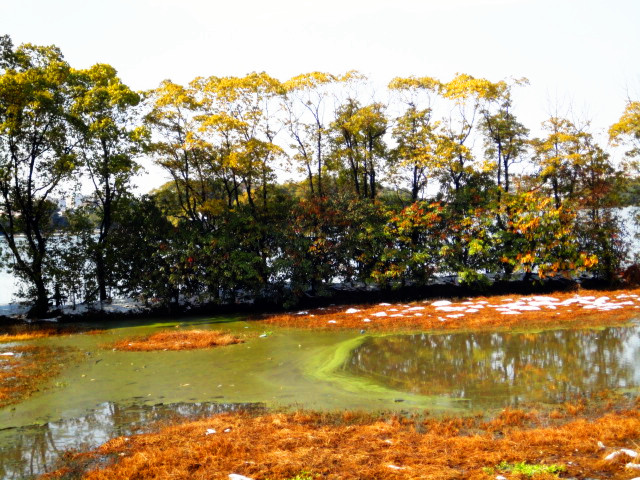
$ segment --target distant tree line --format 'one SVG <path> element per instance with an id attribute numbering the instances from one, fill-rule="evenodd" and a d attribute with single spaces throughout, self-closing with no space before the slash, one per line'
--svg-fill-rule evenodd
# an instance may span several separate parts
<path id="1" fill-rule="evenodd" d="M 364 77 L 355 71 L 340 75 L 316 72 L 300 75 L 283 82 L 259 72 L 240 77 L 195 78 L 187 87 L 164 80 L 155 90 L 137 93 L 122 83 L 113 67 L 101 63 L 85 70 L 72 69 L 56 46 L 14 45 L 8 36 L 0 37 L 0 226 L 6 263 L 28 287 L 24 297 L 32 301 L 31 316 L 41 317 L 63 299 L 106 302 L 113 295 L 137 296 L 164 306 L 186 298 L 203 302 L 235 302 L 241 294 L 293 305 L 302 295 L 325 295 L 333 282 L 371 283 L 383 288 L 427 284 L 439 275 L 454 275 L 461 283 L 480 284 L 515 276 L 575 276 L 584 272 L 614 283 L 627 260 L 628 246 L 618 207 L 634 203 L 640 147 L 640 102 L 629 100 L 620 120 L 610 128 L 610 144 L 628 145 L 626 161 L 614 165 L 605 146 L 599 145 L 586 124 L 553 115 L 542 124 L 544 135 L 535 139 L 514 114 L 512 90 L 526 87 L 526 79 L 493 82 L 461 73 L 448 82 L 428 77 L 395 78 L 389 83 L 386 102 L 373 99 Z M 135 196 L 130 185 L 144 155 L 168 172 L 173 180 L 147 196 Z M 66 221 L 60 223 L 54 198 L 78 189 L 81 179 L 93 186 L 92 203 L 63 213 Z M 283 180 L 280 171 L 296 171 L 298 180 Z"/>

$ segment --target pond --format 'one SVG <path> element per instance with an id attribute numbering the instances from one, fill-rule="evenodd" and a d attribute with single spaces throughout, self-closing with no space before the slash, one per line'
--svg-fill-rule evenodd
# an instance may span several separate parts
<path id="1" fill-rule="evenodd" d="M 79 335 L 41 339 L 30 343 L 76 349 L 83 354 L 44 389 L 21 403 L 0 409 L 0 478 L 27 478 L 52 468 L 64 449 L 93 447 L 114 436 L 143 431 L 154 421 L 191 418 L 236 408 L 305 408 L 329 410 L 352 409 L 375 411 L 423 411 L 460 414 L 487 411 L 530 401 L 549 403 L 563 402 L 575 394 L 589 395 L 605 388 L 635 392 L 640 384 L 640 375 L 633 367 L 640 364 L 640 327 L 636 325 L 595 330 L 556 330 L 537 332 L 515 332 L 382 335 L 344 331 L 322 331 L 275 329 L 266 333 L 262 324 L 235 318 L 193 318 L 170 322 L 141 325 L 131 321 L 110 325 L 110 329 L 98 335 Z M 125 336 L 145 334 L 177 326 L 181 328 L 221 329 L 248 336 L 246 343 L 211 350 L 143 352 L 114 352 L 108 345 Z M 0 353 L 11 348 L 0 343 Z"/>

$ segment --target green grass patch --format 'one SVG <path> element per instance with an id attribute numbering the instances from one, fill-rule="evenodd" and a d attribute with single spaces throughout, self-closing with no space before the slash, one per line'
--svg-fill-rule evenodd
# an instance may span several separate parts
<path id="1" fill-rule="evenodd" d="M 495 466 L 495 468 L 491 467 L 486 467 L 482 470 L 488 475 L 492 475 L 497 471 L 501 473 L 517 473 L 532 477 L 539 474 L 552 474 L 556 475 L 566 470 L 566 466 L 554 464 L 549 465 L 541 464 L 531 464 L 524 462 L 509 463 L 503 460 L 501 463 Z"/>

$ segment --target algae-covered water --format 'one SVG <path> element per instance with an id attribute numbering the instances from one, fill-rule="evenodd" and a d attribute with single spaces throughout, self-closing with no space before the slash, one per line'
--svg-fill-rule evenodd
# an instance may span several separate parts
<path id="1" fill-rule="evenodd" d="M 114 436 L 144 431 L 155 421 L 191 418 L 235 408 L 304 408 L 330 410 L 353 409 L 375 411 L 392 410 L 464 413 L 533 401 L 558 403 L 576 394 L 590 394 L 605 389 L 636 390 L 640 384 L 640 374 L 634 367 L 640 364 L 640 326 L 587 330 L 556 330 L 539 332 L 382 335 L 344 331 L 316 331 L 272 328 L 266 333 L 262 324 L 235 319 L 190 318 L 174 322 L 139 325 L 133 322 L 113 324 L 103 334 L 63 336 L 39 340 L 30 343 L 76 349 L 82 354 L 42 390 L 21 403 L 0 409 L 0 478 L 25 478 L 51 469 L 65 449 L 93 447 Z M 107 345 L 125 336 L 140 335 L 174 327 L 224 329 L 247 337 L 245 343 L 214 349 L 189 351 L 131 352 L 112 351 Z M 0 344 L 0 352 L 9 348 Z"/>

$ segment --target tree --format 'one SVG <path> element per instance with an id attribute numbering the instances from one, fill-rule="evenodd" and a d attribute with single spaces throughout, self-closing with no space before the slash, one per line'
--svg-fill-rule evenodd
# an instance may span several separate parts
<path id="1" fill-rule="evenodd" d="M 208 135 L 206 145 L 220 152 L 218 169 L 225 179 L 230 177 L 235 184 L 236 203 L 238 203 L 238 177 L 242 184 L 247 201 L 252 211 L 256 212 L 256 194 L 261 199 L 263 208 L 267 208 L 269 184 L 274 180 L 274 161 L 284 153 L 274 140 L 278 132 L 272 114 L 276 101 L 283 92 L 283 88 L 280 82 L 264 73 L 252 73 L 244 77 L 211 77 L 204 79 L 196 79 L 192 84 L 200 96 L 202 113 L 197 119 L 200 123 L 199 133 Z"/>
<path id="2" fill-rule="evenodd" d="M 125 294 L 142 297 L 148 302 L 165 305 L 177 302 L 179 293 L 179 287 L 172 277 L 175 271 L 178 256 L 183 252 L 176 244 L 176 230 L 148 196 L 137 198 L 122 198 L 119 207 L 114 213 L 114 224 L 111 242 L 113 249 L 118 252 L 113 264 L 114 277 L 118 279 L 118 289 Z"/>
<path id="3" fill-rule="evenodd" d="M 496 181 L 498 188 L 510 192 L 510 167 L 521 159 L 522 154 L 526 151 L 528 145 L 527 140 L 529 130 L 515 118 L 512 112 L 511 84 L 501 90 L 499 97 L 490 96 L 485 106 L 481 111 L 482 117 L 480 124 L 480 128 L 485 137 L 485 155 L 495 161 L 497 176 Z M 516 86 L 526 83 L 525 79 L 516 82 Z"/>
<path id="4" fill-rule="evenodd" d="M 134 159 L 139 150 L 139 141 L 145 137 L 145 129 L 136 126 L 134 109 L 140 101 L 140 96 L 122 83 L 113 67 L 103 64 L 97 64 L 89 69 L 75 72 L 72 112 L 79 122 L 82 136 L 81 151 L 83 166 L 94 186 L 94 194 L 97 201 L 96 212 L 98 216 L 98 236 L 90 246 L 94 263 L 100 302 L 107 301 L 107 287 L 114 284 L 111 273 L 111 265 L 115 253 L 111 251 L 110 240 L 113 224 L 113 214 L 121 198 L 129 193 L 131 179 L 139 168 Z"/>
<path id="5" fill-rule="evenodd" d="M 357 100 L 350 98 L 346 103 L 339 107 L 336 118 L 332 124 L 332 128 L 334 132 L 334 149 L 333 154 L 350 178 L 357 197 L 375 199 L 377 191 L 377 178 L 380 161 L 386 154 L 386 145 L 384 141 L 384 136 L 387 130 L 387 120 L 385 116 L 385 107 L 380 103 L 373 103 L 362 107 Z"/>
<path id="6" fill-rule="evenodd" d="M 211 162 L 208 151 L 197 141 L 197 126 L 194 117 L 199 107 L 193 88 L 185 88 L 166 79 L 158 88 L 147 93 L 147 101 L 150 105 L 150 110 L 145 117 L 145 124 L 151 129 L 153 136 L 148 148 L 150 153 L 155 157 L 155 161 L 172 176 L 175 186 L 175 192 L 181 209 L 180 218 L 188 221 L 203 233 L 209 229 L 208 216 L 203 214 L 202 208 L 211 196 L 210 174 L 209 170 Z"/>
<path id="7" fill-rule="evenodd" d="M 350 71 L 343 75 L 336 75 L 320 72 L 312 72 L 293 77 L 283 84 L 284 89 L 283 104 L 285 112 L 284 124 L 293 142 L 291 147 L 295 152 L 293 158 L 300 164 L 301 170 L 306 173 L 311 196 L 324 196 L 323 180 L 327 151 L 327 142 L 329 135 L 326 114 L 328 98 L 336 96 L 336 89 L 348 82 L 362 77 L 358 72 Z"/>
<path id="8" fill-rule="evenodd" d="M 640 156 L 640 101 L 636 101 L 628 100 L 625 110 L 619 121 L 610 127 L 609 132 L 610 138 L 613 144 L 623 143 L 627 144 L 632 148 L 626 152 L 627 156 L 632 157 Z"/>
<path id="9" fill-rule="evenodd" d="M 75 142 L 71 132 L 72 119 L 69 113 L 70 101 L 69 83 L 73 73 L 59 49 L 53 46 L 22 45 L 13 50 L 11 42 L 5 37 L 1 43 L 3 66 L 0 82 L 0 193 L 1 209 L 0 232 L 5 238 L 14 258 L 14 272 L 29 282 L 35 303 L 28 314 L 34 317 L 42 317 L 48 310 L 48 300 L 46 263 L 50 249 L 50 238 L 52 231 L 51 216 L 54 209 L 53 197 L 76 170 L 77 162 L 73 149 Z M 18 238 L 24 234 L 24 241 Z"/>
<path id="10" fill-rule="evenodd" d="M 544 139 L 537 138 L 531 141 L 534 151 L 534 161 L 540 169 L 539 175 L 544 185 L 549 183 L 556 208 L 560 208 L 565 201 L 575 200 L 580 185 L 580 171 L 591 146 L 591 135 L 567 119 L 554 116 L 543 122 L 543 128 L 549 133 Z"/>
<path id="11" fill-rule="evenodd" d="M 433 121 L 432 96 L 440 91 L 442 84 L 437 80 L 430 77 L 417 78 L 413 77 L 403 78 L 393 78 L 388 87 L 400 95 L 406 107 L 405 112 L 397 118 L 393 131 L 393 138 L 398 143 L 389 158 L 392 174 L 397 174 L 404 169 L 409 169 L 409 182 L 412 202 L 417 201 L 419 193 L 425 190 L 430 176 L 434 174 L 437 168 L 441 166 L 436 131 L 440 122 Z M 426 97 L 426 105 L 421 105 L 425 101 L 420 97 Z"/>
<path id="12" fill-rule="evenodd" d="M 452 103 L 449 115 L 443 119 L 438 133 L 439 149 L 442 167 L 440 168 L 443 187 L 449 189 L 453 202 L 461 206 L 464 202 L 459 197 L 463 192 L 466 183 L 473 177 L 476 170 L 474 155 L 469 145 L 469 140 L 475 127 L 476 117 L 483 102 L 490 101 L 501 97 L 507 87 L 505 82 L 493 83 L 485 79 L 478 79 L 466 74 L 459 74 L 449 82 L 442 84 L 440 89 L 442 97 Z"/>

